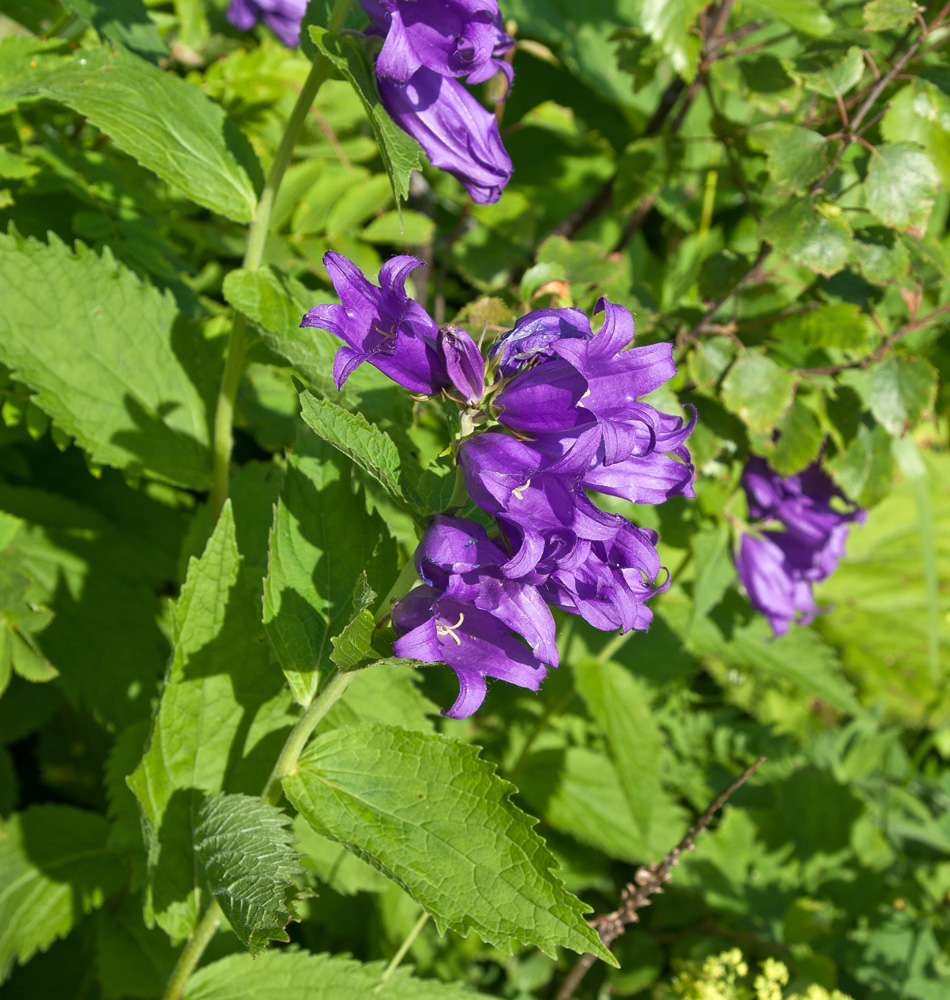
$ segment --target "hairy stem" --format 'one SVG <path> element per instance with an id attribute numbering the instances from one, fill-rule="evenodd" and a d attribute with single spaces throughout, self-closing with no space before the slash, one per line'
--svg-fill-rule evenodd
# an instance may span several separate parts
<path id="1" fill-rule="evenodd" d="M 190 937 L 181 954 L 165 990 L 161 1000 L 180 1000 L 188 979 L 200 960 L 202 955 L 216 932 L 222 918 L 222 912 L 217 902 L 213 900 Z"/>
<path id="2" fill-rule="evenodd" d="M 330 61 L 321 53 L 315 58 L 289 118 L 255 210 L 249 229 L 248 240 L 242 264 L 244 269 L 255 270 L 260 266 L 268 233 L 275 200 L 301 130 L 318 91 L 333 70 Z M 211 506 L 216 520 L 228 496 L 230 463 L 233 444 L 233 423 L 235 400 L 244 364 L 246 320 L 243 314 L 236 313 L 227 344 L 226 362 L 215 413 L 212 452 Z M 351 0 L 336 0 L 327 29 L 332 33 L 338 32 L 345 23 Z"/>

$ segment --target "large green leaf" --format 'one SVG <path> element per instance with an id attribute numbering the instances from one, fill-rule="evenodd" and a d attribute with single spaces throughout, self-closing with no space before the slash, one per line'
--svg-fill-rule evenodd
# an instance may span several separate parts
<path id="1" fill-rule="evenodd" d="M 674 70 L 682 77 L 691 80 L 695 73 L 697 59 L 700 49 L 700 42 L 693 28 L 694 22 L 705 6 L 702 0 L 639 0 L 638 11 L 640 25 L 669 59 Z"/>
<path id="2" fill-rule="evenodd" d="M 779 365 L 764 353 L 759 351 L 747 351 L 737 358 L 722 383 L 722 401 L 726 408 L 740 417 L 752 433 L 765 441 L 769 441 L 775 424 L 792 403 L 796 378 L 794 374 Z"/>
<path id="3" fill-rule="evenodd" d="M 74 254 L 52 235 L 50 245 L 11 234 L 0 237 L 0 358 L 35 394 L 32 400 L 83 447 L 96 462 L 121 468 L 131 475 L 146 474 L 187 487 L 206 489 L 210 478 L 209 411 L 217 376 L 203 361 L 198 332 L 182 320 L 171 295 L 147 286 L 105 249 L 101 258 L 79 243 Z"/>
<path id="4" fill-rule="evenodd" d="M 288 827 L 292 819 L 283 811 L 252 796 L 219 794 L 208 800 L 200 813 L 195 833 L 197 858 L 203 866 L 208 886 L 235 932 L 254 957 L 263 953 L 269 940 L 289 941 L 285 927 L 296 915 L 293 900 L 296 891 L 294 877 L 304 873 L 297 854 L 291 846 L 295 838 Z"/>
<path id="5" fill-rule="evenodd" d="M 71 60 L 24 77 L 0 98 L 38 94 L 68 106 L 109 135 L 115 144 L 199 204 L 238 222 L 249 222 L 253 213 L 261 170 L 249 141 L 217 105 L 196 85 L 156 67 L 128 51 L 111 52 L 104 48 L 79 50 Z"/>
<path id="6" fill-rule="evenodd" d="M 900 435 L 915 424 L 920 417 L 933 403 L 936 394 L 938 375 L 932 364 L 923 358 L 911 358 L 900 355 L 890 355 L 870 367 L 870 393 L 869 406 L 874 416 L 891 434 Z"/>
<path id="7" fill-rule="evenodd" d="M 227 504 L 200 560 L 192 559 L 175 614 L 175 649 L 146 754 L 128 781 L 142 808 L 149 855 L 147 910 L 172 937 L 181 938 L 192 930 L 201 904 L 201 890 L 194 859 L 195 843 L 194 820 L 207 795 L 222 791 L 259 793 L 281 745 L 280 732 L 292 723 L 280 673 L 271 661 L 261 623 L 259 602 L 243 581 L 232 513 Z"/>
<path id="8" fill-rule="evenodd" d="M 752 145 L 765 150 L 768 161 L 769 171 L 777 187 L 784 192 L 803 192 L 816 180 L 830 163 L 834 150 L 833 145 L 821 134 L 812 130 L 785 123 L 772 123 L 751 133 L 749 139 Z"/>
<path id="9" fill-rule="evenodd" d="M 268 573 L 264 585 L 264 621 L 268 634 L 297 702 L 308 705 L 316 692 L 321 671 L 331 666 L 331 639 L 343 630 L 353 613 L 353 600 L 363 579 L 385 594 L 396 575 L 395 549 L 381 518 L 367 512 L 363 498 L 353 492 L 349 463 L 307 429 L 302 427 L 290 458 L 270 537 Z"/>
<path id="10" fill-rule="evenodd" d="M 781 206 L 764 219 L 761 225 L 762 237 L 773 245 L 779 253 L 786 254 L 799 263 L 823 275 L 829 276 L 842 269 L 847 262 L 853 242 L 853 232 L 837 207 L 820 204 L 810 197 L 800 197 Z"/>
<path id="11" fill-rule="evenodd" d="M 160 55 L 168 56 L 168 50 L 159 33 L 155 24 L 149 17 L 144 3 L 140 0 L 65 0 L 65 5 L 93 26 L 100 37 L 122 46 L 153 62 Z"/>
<path id="12" fill-rule="evenodd" d="M 43 805 L 13 815 L 0 831 L 0 981 L 6 978 L 14 961 L 25 962 L 38 950 L 44 950 L 56 939 L 69 933 L 82 915 L 102 905 L 109 894 L 118 888 L 126 874 L 126 868 L 107 845 L 109 826 L 101 816 L 69 806 Z"/>
<path id="13" fill-rule="evenodd" d="M 649 689 L 621 665 L 609 661 L 602 663 L 589 657 L 574 664 L 574 675 L 577 688 L 591 712 L 606 733 L 614 761 L 633 821 L 631 832 L 632 850 L 643 850 L 643 854 L 663 855 L 669 848 L 668 842 L 658 843 L 650 837 L 653 818 L 665 804 L 661 781 L 662 736 L 651 711 Z"/>
<path id="14" fill-rule="evenodd" d="M 613 960 L 582 915 L 585 908 L 551 871 L 557 864 L 533 829 L 533 821 L 508 801 L 513 787 L 495 775 L 493 767 L 478 758 L 478 748 L 441 737 L 376 725 L 337 730 L 318 738 L 303 755 L 294 774 L 284 780 L 284 792 L 317 832 L 339 841 L 406 889 L 433 916 L 441 930 L 449 926 L 463 933 L 471 927 L 485 940 L 508 952 L 517 944 L 533 944 L 552 956 L 557 945 Z"/>
<path id="15" fill-rule="evenodd" d="M 321 27 L 314 25 L 309 28 L 310 36 L 317 47 L 352 85 L 359 96 L 379 146 L 380 155 L 389 178 L 397 206 L 408 198 L 410 173 L 421 166 L 421 149 L 417 142 L 394 123 L 385 110 L 377 86 L 373 64 L 373 56 L 367 49 L 365 39 L 352 35 L 334 35 Z"/>
<path id="16" fill-rule="evenodd" d="M 476 1000 L 480 995 L 467 988 L 432 980 L 415 980 L 406 968 L 398 969 L 383 982 L 384 963 L 376 962 L 363 965 L 347 957 L 301 953 L 273 952 L 254 960 L 248 955 L 231 956 L 201 968 L 189 979 L 182 1000 L 291 1000 L 298 997 L 310 1000 L 366 1000 L 377 997 L 381 1000 Z"/>
<path id="17" fill-rule="evenodd" d="M 397 446 L 388 434 L 367 421 L 361 413 L 353 413 L 330 401 L 318 399 L 308 392 L 301 392 L 301 417 L 317 435 L 345 455 L 382 485 L 399 504 L 411 510 L 416 496 L 412 486 L 406 482 L 402 460 Z"/>
<path id="18" fill-rule="evenodd" d="M 909 144 L 884 144 L 877 148 L 875 155 L 871 157 L 866 184 L 867 208 L 885 224 L 900 229 L 922 229 L 926 227 L 939 187 L 939 177 L 932 159 L 924 151 Z"/>

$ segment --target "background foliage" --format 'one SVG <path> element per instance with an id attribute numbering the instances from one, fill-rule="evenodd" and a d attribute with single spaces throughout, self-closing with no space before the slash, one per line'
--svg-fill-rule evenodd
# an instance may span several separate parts
<path id="1" fill-rule="evenodd" d="M 218 0 L 12 0 L 0 18 L 0 970 L 4 997 L 153 998 L 161 995 L 181 947 L 213 894 L 234 928 L 215 935 L 186 998 L 358 997 L 556 997 L 577 952 L 598 947 L 575 895 L 598 912 L 613 910 L 637 865 L 662 858 L 719 790 L 762 753 L 769 760 L 674 871 L 673 882 L 614 947 L 620 969 L 598 964 L 576 996 L 666 996 L 675 970 L 738 945 L 753 964 L 771 955 L 790 967 L 793 989 L 810 982 L 861 997 L 943 1000 L 950 971 L 950 702 L 945 677 L 950 638 L 950 459 L 948 455 L 950 92 L 947 7 L 908 1 L 501 0 L 515 38 L 515 87 L 499 111 L 515 174 L 500 203 L 473 208 L 459 182 L 424 165 L 386 121 L 366 118 L 362 55 L 323 30 L 327 4 L 311 3 L 306 51 L 287 51 L 264 29 L 238 36 Z M 639 342 L 674 341 L 680 376 L 654 400 L 663 410 L 694 402 L 697 500 L 636 509 L 633 520 L 657 529 L 673 581 L 649 633 L 614 639 L 573 620 L 562 624 L 563 663 L 536 695 L 500 684 L 472 721 L 438 719 L 454 696 L 450 671 L 370 666 L 326 716 L 280 806 L 258 800 L 293 722 L 335 670 L 371 660 L 350 621 L 389 589 L 415 540 L 415 522 L 452 492 L 439 458 L 449 434 L 437 404 L 415 402 L 373 369 L 360 370 L 338 395 L 328 378 L 334 338 L 297 325 L 304 310 L 333 298 L 320 259 L 331 247 L 371 272 L 396 251 L 425 258 L 414 293 L 438 320 L 496 333 L 532 306 L 592 305 L 602 293 L 634 311 Z M 736 585 L 730 549 L 745 512 L 737 478 L 751 453 L 787 476 L 819 459 L 870 516 L 850 537 L 848 558 L 817 595 L 833 611 L 775 641 Z M 320 91 L 275 206 L 259 269 L 242 269 L 246 227 L 316 46 L 341 69 Z M 214 409 L 233 309 L 249 320 L 248 358 L 238 387 L 232 497 L 216 527 L 209 505 Z M 414 975 L 384 965 L 407 939 Z"/>

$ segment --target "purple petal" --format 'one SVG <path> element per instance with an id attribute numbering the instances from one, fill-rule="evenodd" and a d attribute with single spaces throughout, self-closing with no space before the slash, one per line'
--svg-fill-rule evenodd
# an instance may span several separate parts
<path id="1" fill-rule="evenodd" d="M 461 394 L 465 402 L 471 405 L 477 404 L 483 397 L 485 386 L 485 362 L 477 345 L 468 333 L 460 327 L 445 325 L 439 332 L 437 339 L 439 355 L 452 383 Z"/>

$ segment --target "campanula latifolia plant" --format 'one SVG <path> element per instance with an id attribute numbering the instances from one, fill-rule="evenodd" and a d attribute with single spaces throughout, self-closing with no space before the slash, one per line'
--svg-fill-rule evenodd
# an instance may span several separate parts
<path id="1" fill-rule="evenodd" d="M 644 1000 L 936 1000 L 947 984 L 948 622 L 950 211 L 950 6 L 906 0 L 684 3 L 643 0 L 37 0 L 0 11 L 0 996 L 106 1000 L 403 1000 L 640 998 Z"/>

